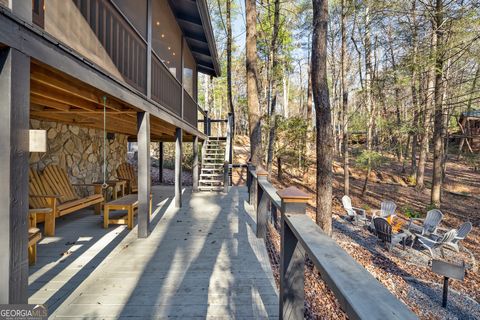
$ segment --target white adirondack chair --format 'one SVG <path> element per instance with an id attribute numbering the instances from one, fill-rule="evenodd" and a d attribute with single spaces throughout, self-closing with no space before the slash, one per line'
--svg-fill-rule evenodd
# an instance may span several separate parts
<path id="1" fill-rule="evenodd" d="M 432 239 L 422 235 L 417 235 L 417 240 L 423 247 L 428 249 L 433 260 L 434 256 L 434 250 L 439 249 L 441 250 L 442 257 L 444 256 L 443 252 L 443 248 L 448 246 L 452 244 L 452 242 L 455 238 L 457 235 L 457 231 L 456 229 L 452 229 L 444 234 L 443 236 L 436 239 Z"/>
<path id="2" fill-rule="evenodd" d="M 351 198 L 346 195 L 342 197 L 342 203 L 345 210 L 350 218 L 357 223 L 360 222 L 366 223 L 369 220 L 366 218 L 366 214 L 364 209 L 358 208 L 352 206 Z"/>
<path id="3" fill-rule="evenodd" d="M 437 229 L 443 217 L 443 213 L 437 209 L 433 209 L 428 211 L 425 219 L 417 218 L 410 219 L 408 229 L 412 232 L 417 234 L 424 235 L 436 234 Z M 422 226 L 415 225 L 413 222 L 415 221 L 424 221 Z"/>
<path id="4" fill-rule="evenodd" d="M 472 223 L 470 222 L 464 222 L 459 228 L 456 237 L 450 242 L 446 244 L 445 245 L 446 248 L 451 249 L 457 252 L 459 252 L 460 247 L 460 241 L 465 239 L 470 232 L 472 228 Z"/>

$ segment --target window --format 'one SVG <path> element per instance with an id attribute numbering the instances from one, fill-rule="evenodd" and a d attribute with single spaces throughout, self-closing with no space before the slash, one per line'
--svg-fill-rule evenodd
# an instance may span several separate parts
<path id="1" fill-rule="evenodd" d="M 113 0 L 113 2 L 118 8 L 122 13 L 146 41 L 147 38 L 147 0 L 137 0 L 133 1 L 129 0 Z"/>
<path id="2" fill-rule="evenodd" d="M 179 80 L 181 79 L 181 42 L 182 34 L 174 16 L 169 7 L 167 0 L 158 0 L 152 2 L 152 46 L 153 50 L 167 67 L 172 74 Z"/>
<path id="3" fill-rule="evenodd" d="M 42 28 L 44 28 L 44 13 L 45 9 L 44 4 L 44 0 L 32 0 L 32 19 L 33 23 L 34 23 Z"/>
<path id="4" fill-rule="evenodd" d="M 183 78 L 183 82 L 184 88 L 190 95 L 196 101 L 196 64 L 194 59 L 187 44 L 185 42 L 184 47 L 184 61 Z"/>

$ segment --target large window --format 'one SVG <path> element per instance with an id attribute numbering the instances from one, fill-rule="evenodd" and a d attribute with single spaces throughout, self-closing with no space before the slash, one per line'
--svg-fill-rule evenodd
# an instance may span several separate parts
<path id="1" fill-rule="evenodd" d="M 183 82 L 184 88 L 190 95 L 196 101 L 196 87 L 195 89 L 196 83 L 196 64 L 194 59 L 186 43 L 184 45 L 184 61 L 183 78 Z"/>
<path id="2" fill-rule="evenodd" d="M 172 74 L 179 80 L 181 80 L 181 31 L 177 24 L 176 20 L 168 4 L 167 0 L 154 0 L 152 4 L 152 46 L 153 50 L 167 67 Z"/>
<path id="3" fill-rule="evenodd" d="M 129 21 L 146 41 L 147 35 L 147 0 L 134 0 L 136 1 L 128 0 L 112 0 L 119 9 L 126 17 Z"/>

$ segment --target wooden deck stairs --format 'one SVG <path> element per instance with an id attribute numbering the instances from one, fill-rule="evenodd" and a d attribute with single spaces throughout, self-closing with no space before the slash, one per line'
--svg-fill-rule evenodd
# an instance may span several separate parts
<path id="1" fill-rule="evenodd" d="M 224 172 L 224 166 L 226 147 L 226 137 L 214 137 L 210 136 L 207 141 L 202 151 L 202 162 L 201 171 L 198 190 L 203 191 L 222 191 L 224 184 L 223 178 Z"/>

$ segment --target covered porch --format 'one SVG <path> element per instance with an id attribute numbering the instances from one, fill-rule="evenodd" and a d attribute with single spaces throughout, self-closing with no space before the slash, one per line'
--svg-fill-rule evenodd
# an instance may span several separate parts
<path id="1" fill-rule="evenodd" d="M 174 186 L 153 186 L 153 211 L 150 236 L 146 239 L 138 239 L 136 226 L 131 233 L 125 226 L 113 226 L 106 230 L 101 227 L 101 219 L 90 212 L 80 213 L 59 222 L 57 237 L 44 239 L 40 242 L 37 264 L 29 272 L 29 303 L 46 304 L 50 314 L 58 318 L 117 318 L 121 317 L 154 318 L 278 318 L 278 295 L 264 240 L 255 236 L 256 220 L 254 208 L 248 202 L 247 188 L 233 186 L 227 194 L 209 193 L 192 193 L 190 188 L 183 189 L 183 208 L 174 207 Z"/>

